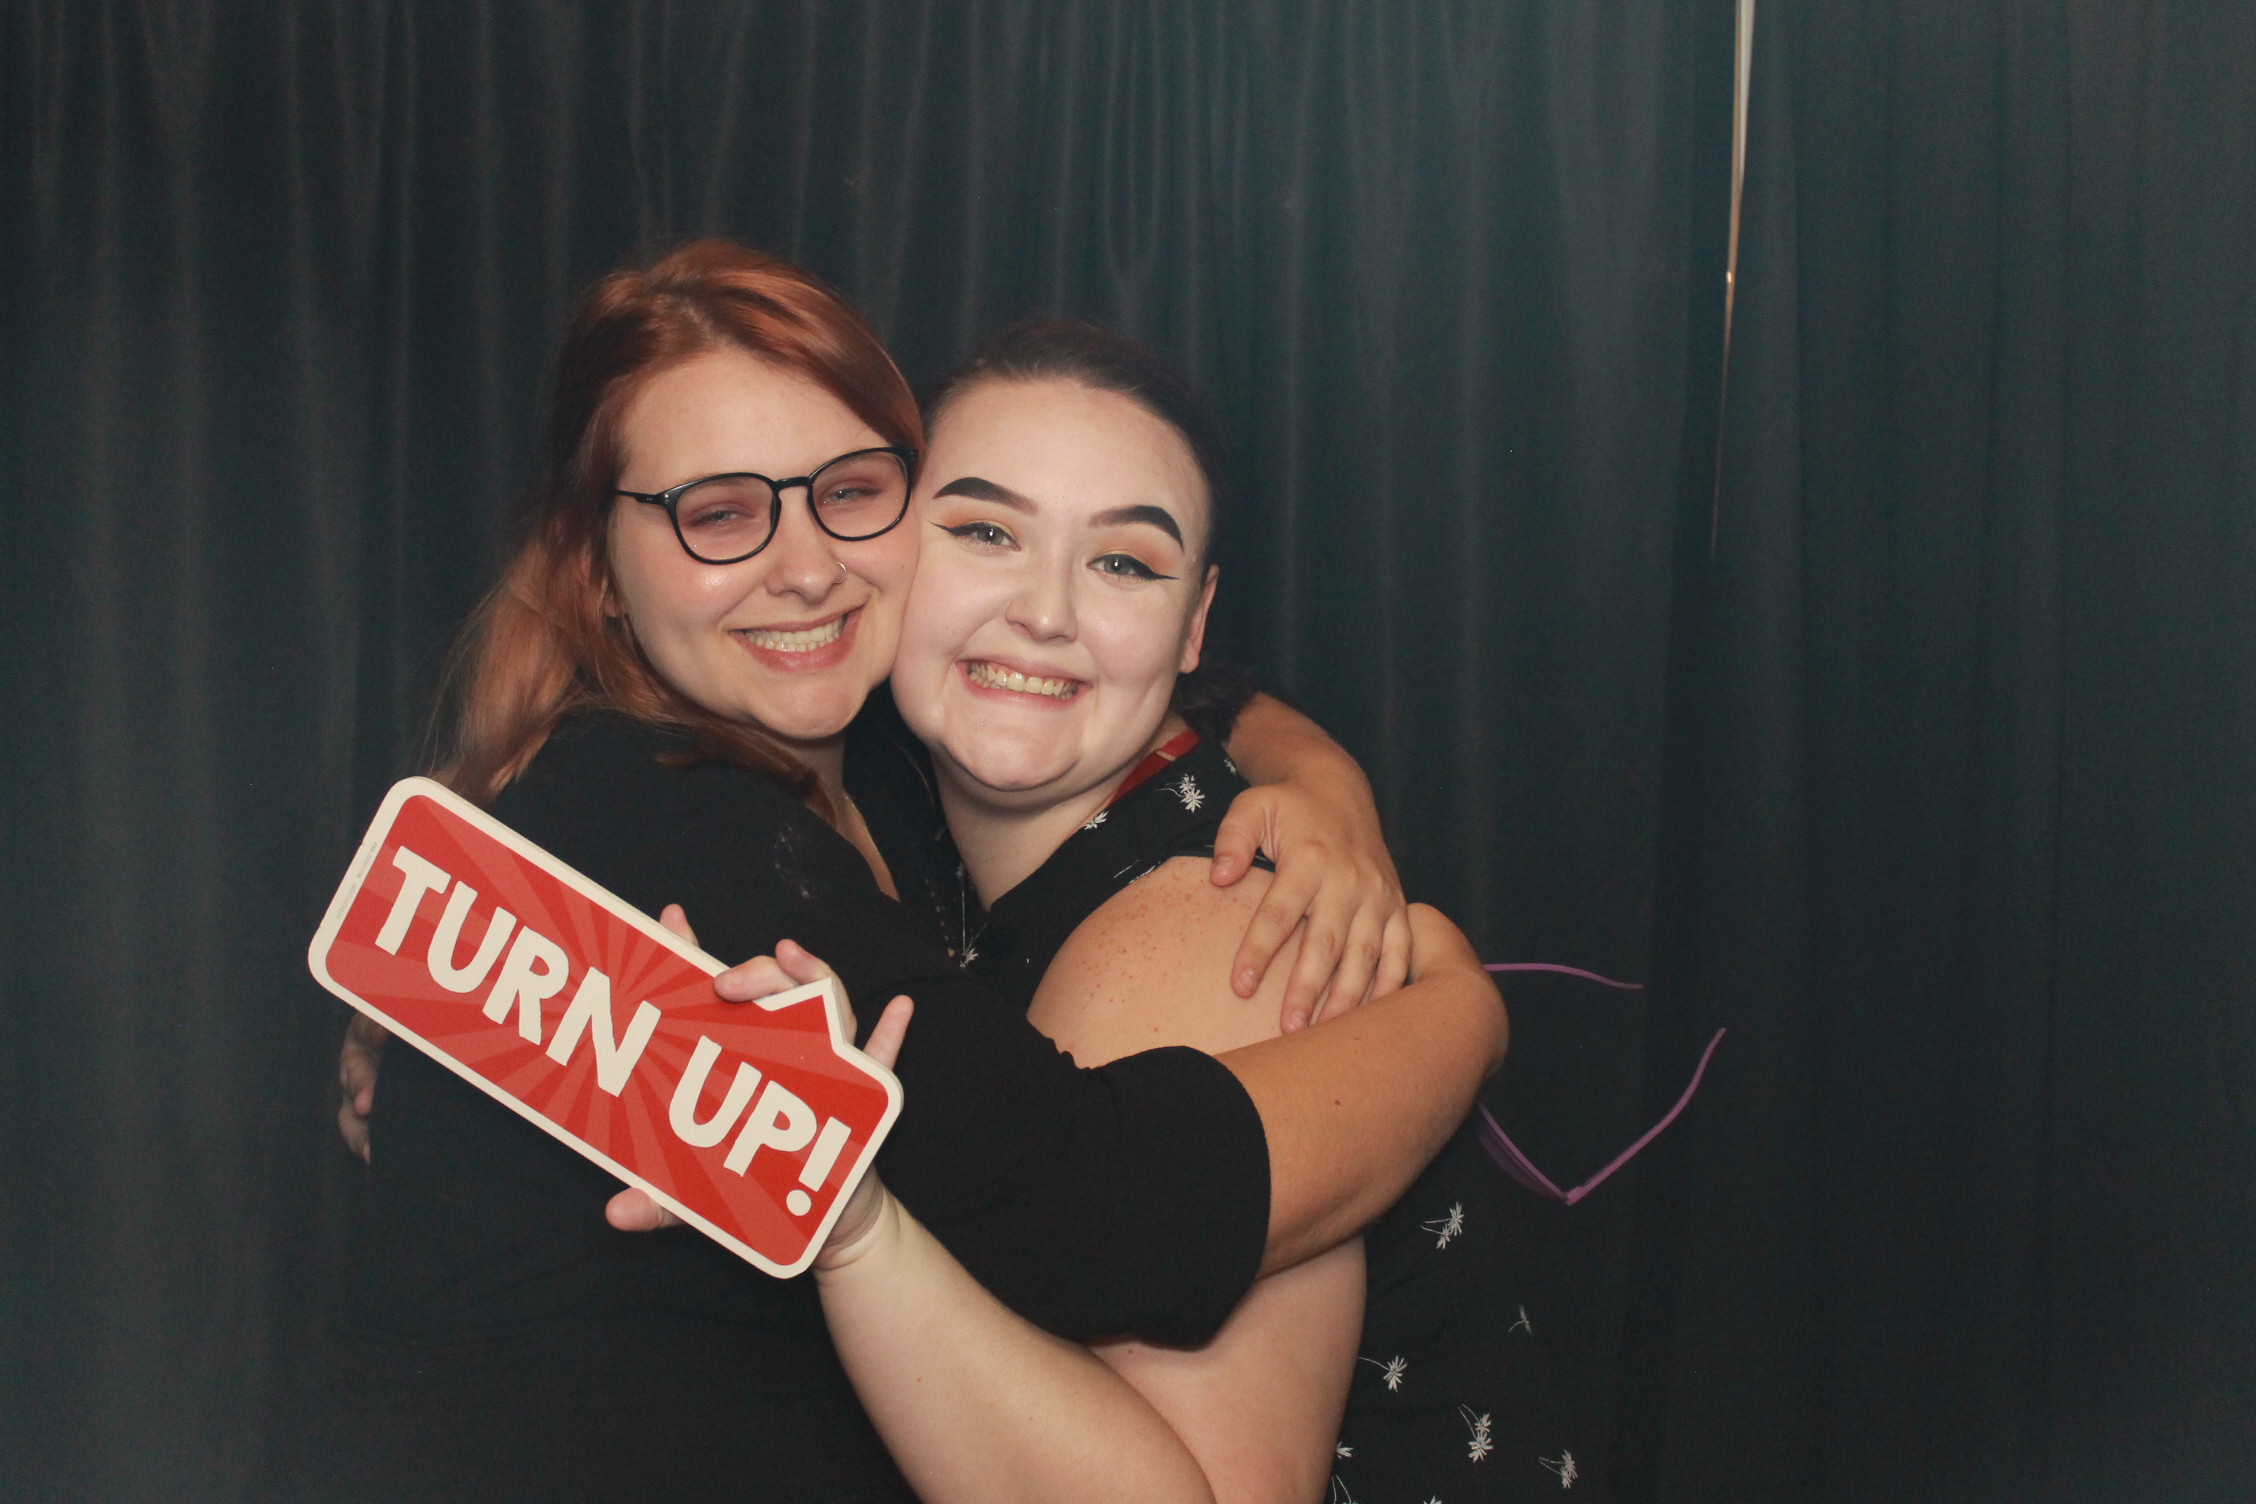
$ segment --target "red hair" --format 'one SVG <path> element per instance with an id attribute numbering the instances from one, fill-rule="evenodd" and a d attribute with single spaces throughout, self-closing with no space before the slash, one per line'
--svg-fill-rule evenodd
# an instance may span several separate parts
<path id="1" fill-rule="evenodd" d="M 524 769 L 563 716 L 582 707 L 603 707 L 687 732 L 698 751 L 773 776 L 828 818 L 834 814 L 811 772 L 766 734 L 698 706 L 658 676 L 617 613 L 606 543 L 608 520 L 623 462 L 620 423 L 627 406 L 651 376 L 702 353 L 731 347 L 805 377 L 837 398 L 893 445 L 921 451 L 923 430 L 915 398 L 875 334 L 841 296 L 806 271 L 775 256 L 720 240 L 700 240 L 677 249 L 644 269 L 622 269 L 602 279 L 583 299 L 559 351 L 538 484 L 531 495 L 525 538 L 465 627 L 447 677 L 451 725 L 440 776 L 465 797 L 488 801 Z"/>

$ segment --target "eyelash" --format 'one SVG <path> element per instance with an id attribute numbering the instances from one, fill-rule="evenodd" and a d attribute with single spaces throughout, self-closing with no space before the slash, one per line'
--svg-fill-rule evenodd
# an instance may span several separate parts
<path id="1" fill-rule="evenodd" d="M 1015 546 L 1016 540 L 1004 529 L 995 523 L 984 521 L 976 521 L 970 523 L 955 525 L 939 524 L 941 530 L 953 537 L 993 547 Z M 979 536 L 987 533 L 994 536 Z"/>
<path id="2" fill-rule="evenodd" d="M 947 535 L 985 547 L 1002 548 L 1016 547 L 1017 540 L 1005 529 L 992 521 L 981 520 L 962 524 L 935 524 Z M 1144 581 L 1172 580 L 1180 577 L 1159 572 L 1133 555 L 1122 553 L 1105 554 L 1092 561 L 1092 567 L 1109 576 Z"/>
<path id="3" fill-rule="evenodd" d="M 1116 553 L 1101 556 L 1091 563 L 1101 573 L 1147 581 L 1170 580 L 1178 577 L 1160 573 L 1132 555 Z M 1126 566 L 1123 568 L 1104 568 L 1108 565 Z"/>

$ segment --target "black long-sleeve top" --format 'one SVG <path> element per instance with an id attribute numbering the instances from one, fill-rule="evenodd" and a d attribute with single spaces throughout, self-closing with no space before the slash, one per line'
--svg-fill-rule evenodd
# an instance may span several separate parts
<path id="1" fill-rule="evenodd" d="M 1268 1155 L 1258 1114 L 1232 1074 L 1199 1051 L 1164 1048 L 1084 1071 L 1030 1026 L 1022 1010 L 966 977 L 929 920 L 885 896 L 852 846 L 769 780 L 721 762 L 668 765 L 681 743 L 660 730 L 610 714 L 571 718 L 491 807 L 496 817 L 646 912 L 681 902 L 707 951 L 732 963 L 792 938 L 838 968 L 865 1031 L 888 999 L 906 991 L 918 1006 L 898 1067 L 905 1107 L 877 1161 L 888 1186 L 1005 1303 L 1054 1331 L 1077 1338 L 1131 1332 L 1164 1342 L 1197 1343 L 1219 1326 L 1258 1270 L 1268 1216 Z M 372 1467 L 401 1469 L 404 1445 L 425 1437 L 420 1462 L 444 1452 L 442 1431 L 468 1450 L 525 1448 L 519 1466 L 556 1464 L 583 1497 L 607 1497 L 569 1416 L 613 1416 L 623 1425 L 596 1449 L 647 1487 L 662 1462 L 675 1496 L 851 1498 L 897 1488 L 836 1366 L 809 1279 L 775 1281 L 691 1230 L 621 1235 L 602 1221 L 613 1179 L 414 1052 L 388 1052 L 372 1122 L 370 1193 L 353 1267 L 353 1313 L 367 1367 L 349 1404 L 407 1418 Z M 908 887 L 924 832 L 882 814 L 917 807 L 896 788 L 856 792 Z M 645 1403 L 667 1419 L 656 1438 L 617 1407 Z M 863 746 L 851 765 L 864 780 L 886 760 Z M 759 1487 L 728 1479 L 761 1458 Z"/>

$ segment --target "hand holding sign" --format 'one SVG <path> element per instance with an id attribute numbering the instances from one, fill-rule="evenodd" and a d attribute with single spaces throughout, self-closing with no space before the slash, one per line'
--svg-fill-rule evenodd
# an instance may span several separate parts
<path id="1" fill-rule="evenodd" d="M 316 979 L 402 1039 L 770 1273 L 792 1275 L 807 1267 L 899 1110 L 899 1089 L 888 1071 L 854 1048 L 843 992 L 828 975 L 742 1008 L 716 996 L 712 978 L 724 968 L 622 901 L 430 780 L 407 779 L 390 791 L 308 954 Z"/>
<path id="2" fill-rule="evenodd" d="M 787 939 L 773 957 L 756 957 L 716 977 L 715 992 L 725 998 L 750 1000 L 837 975 L 828 965 Z M 833 1253 L 852 1245 L 869 1228 L 885 1190 L 874 1171 L 863 1177 L 833 1227 L 816 1262 L 822 1267 Z M 650 1232 L 680 1225 L 680 1220 L 641 1188 L 630 1186 L 612 1197 L 606 1207 L 606 1219 L 617 1231 Z M 913 1001 L 906 995 L 894 997 L 871 1030 L 862 1053 L 890 1071 L 896 1060 L 913 1014 Z M 693 945 L 697 938 L 681 906 L 670 903 L 660 913 L 661 924 Z"/>

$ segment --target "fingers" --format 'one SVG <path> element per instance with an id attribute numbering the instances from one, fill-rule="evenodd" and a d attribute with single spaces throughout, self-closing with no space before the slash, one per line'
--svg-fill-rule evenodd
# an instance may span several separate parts
<path id="1" fill-rule="evenodd" d="M 338 1112 L 339 1131 L 349 1151 L 366 1163 L 370 1160 L 369 1118 L 373 1109 L 373 1100 L 383 1046 L 390 1036 L 384 1028 L 365 1015 L 356 1013 L 349 1021 L 340 1049 L 338 1070 L 341 1100 Z"/>
<path id="2" fill-rule="evenodd" d="M 617 1230 L 629 1232 L 646 1232 L 680 1224 L 680 1219 L 660 1205 L 644 1189 L 629 1187 L 614 1195 L 607 1204 L 605 1214 L 607 1223 Z"/>
<path id="3" fill-rule="evenodd" d="M 348 1036 L 339 1060 L 339 1083 L 343 1101 L 359 1114 L 366 1117 L 372 1110 L 374 1089 L 378 1072 L 376 1059 Z"/>
<path id="4" fill-rule="evenodd" d="M 753 958 L 716 976 L 714 983 L 716 993 L 727 1001 L 747 1001 L 785 991 L 798 984 L 772 955 Z"/>
<path id="5" fill-rule="evenodd" d="M 1395 910 L 1387 920 L 1382 940 L 1380 961 L 1370 989 L 1370 997 L 1382 996 L 1402 987 L 1408 978 L 1412 952 L 1412 934 L 1407 908 Z"/>
<path id="6" fill-rule="evenodd" d="M 1317 887 L 1313 865 L 1296 873 L 1279 870 L 1250 921 L 1232 964 L 1232 986 L 1238 997 L 1253 997 L 1275 956 L 1301 920 Z M 1303 1013 L 1316 992 L 1312 987 L 1302 999 Z"/>
<path id="7" fill-rule="evenodd" d="M 904 995 L 893 998 L 883 1011 L 863 1047 L 863 1052 L 878 1064 L 890 1070 L 895 1064 L 913 1013 L 913 1003 L 910 997 Z"/>
<path id="8" fill-rule="evenodd" d="M 774 956 L 755 957 L 718 975 L 714 982 L 716 993 L 727 1001 L 746 1001 L 767 996 L 826 977 L 835 978 L 836 974 L 832 968 L 793 941 L 781 940 Z"/>
<path id="9" fill-rule="evenodd" d="M 365 1164 L 371 1162 L 368 1123 L 365 1113 L 356 1112 L 352 1104 L 348 1102 L 340 1106 L 338 1113 L 339 1130 L 348 1150 Z"/>
<path id="10" fill-rule="evenodd" d="M 1217 831 L 1209 876 L 1214 887 L 1228 887 L 1243 877 L 1251 868 L 1253 858 L 1258 851 L 1265 822 L 1258 814 L 1249 811 L 1242 797 L 1233 803 Z"/>
<path id="11" fill-rule="evenodd" d="M 1355 910 L 1347 923 L 1348 935 L 1336 968 L 1309 1016 L 1309 1023 L 1343 1014 L 1368 999 L 1382 958 L 1386 919 L 1379 912 L 1364 906 Z"/>
<path id="12" fill-rule="evenodd" d="M 1310 908 L 1297 962 L 1287 986 L 1279 1027 L 1287 1033 L 1306 1026 L 1318 1016 L 1319 1005 L 1345 991 L 1342 968 L 1352 934 L 1352 906 L 1329 901 L 1321 893 Z M 1360 997 L 1362 983 L 1358 981 L 1351 996 Z M 1367 977 L 1370 962 L 1366 962 L 1364 970 Z"/>
<path id="13" fill-rule="evenodd" d="M 685 910 L 677 903 L 670 903 L 664 907 L 659 916 L 660 924 L 675 935 L 693 945 L 698 943 L 696 935 L 687 918 Z"/>
<path id="14" fill-rule="evenodd" d="M 836 978 L 836 971 L 795 942 L 786 938 L 778 943 L 777 959 L 797 984 L 803 985 L 825 977 Z"/>

